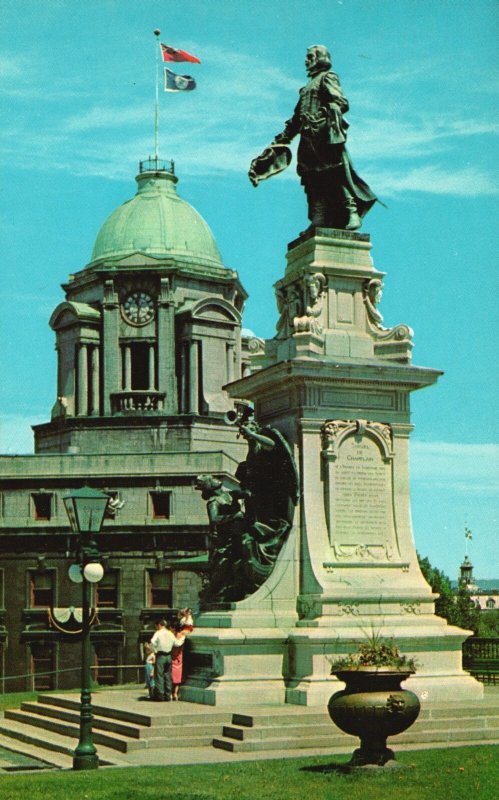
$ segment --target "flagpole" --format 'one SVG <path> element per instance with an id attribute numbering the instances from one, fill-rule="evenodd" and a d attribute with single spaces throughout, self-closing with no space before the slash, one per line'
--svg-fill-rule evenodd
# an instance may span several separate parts
<path id="1" fill-rule="evenodd" d="M 468 541 L 472 539 L 472 533 L 470 529 L 468 528 L 466 524 L 465 525 L 465 553 L 466 559 L 468 556 Z"/>
<path id="2" fill-rule="evenodd" d="M 156 74 L 155 97 L 155 115 L 154 138 L 154 146 L 156 169 L 158 162 L 158 148 L 159 126 L 159 56 L 160 46 L 159 37 L 161 33 L 159 29 L 155 29 L 154 34 L 156 38 Z"/>

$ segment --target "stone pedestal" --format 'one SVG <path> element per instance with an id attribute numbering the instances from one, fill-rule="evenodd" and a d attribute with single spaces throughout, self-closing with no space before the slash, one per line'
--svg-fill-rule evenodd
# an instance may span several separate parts
<path id="1" fill-rule="evenodd" d="M 186 697 L 210 703 L 269 701 L 323 706 L 339 684 L 330 675 L 330 660 L 355 649 L 358 641 L 374 633 L 395 638 L 402 651 L 415 656 L 420 666 L 410 685 L 425 701 L 464 700 L 482 697 L 482 686 L 461 669 L 461 644 L 469 634 L 434 616 L 434 596 L 420 572 L 411 528 L 408 459 L 411 391 L 435 384 L 440 372 L 411 365 L 412 332 L 406 324 L 384 329 L 378 308 L 383 276 L 371 264 L 369 236 L 330 229 L 314 229 L 290 245 L 285 277 L 275 285 L 280 316 L 277 335 L 255 359 L 256 372 L 228 386 L 231 396 L 252 400 L 258 422 L 276 427 L 290 442 L 300 474 L 301 498 L 293 530 L 270 578 L 255 594 L 230 608 L 201 615 L 192 643 L 193 658 L 205 663 L 204 675 L 194 672 Z M 216 654 L 218 675 L 208 664 L 211 654 Z"/>

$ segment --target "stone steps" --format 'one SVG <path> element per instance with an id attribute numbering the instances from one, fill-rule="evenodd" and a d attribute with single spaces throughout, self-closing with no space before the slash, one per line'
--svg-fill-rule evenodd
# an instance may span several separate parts
<path id="1" fill-rule="evenodd" d="M 277 757 L 278 752 L 288 753 L 336 749 L 348 753 L 358 746 L 358 739 L 343 733 L 331 722 L 326 711 L 297 706 L 241 708 L 238 712 L 186 703 L 142 703 L 136 692 L 131 690 L 98 696 L 94 704 L 93 736 L 101 762 L 107 764 L 145 763 L 149 750 L 183 753 L 200 747 L 206 752 L 214 748 L 232 753 Z M 77 695 L 41 695 L 37 702 L 25 702 L 20 709 L 6 710 L 0 721 L 0 742 L 18 752 L 34 755 L 58 766 L 71 766 L 73 752 L 79 738 L 79 699 Z M 405 733 L 389 739 L 392 745 L 436 746 L 499 741 L 499 694 L 484 704 L 424 707 L 416 723 Z M 160 763 L 163 756 L 158 756 L 146 763 Z"/>
<path id="2" fill-rule="evenodd" d="M 213 738 L 221 733 L 223 725 L 230 719 L 230 712 L 211 711 L 208 715 L 192 712 L 184 703 L 180 709 L 177 704 L 152 704 L 151 713 L 141 713 L 130 709 L 116 708 L 111 705 L 103 705 L 98 702 L 93 704 L 92 738 L 98 749 L 101 760 L 103 752 L 111 753 L 111 763 L 116 763 L 116 753 L 126 754 L 147 749 L 162 748 L 212 747 Z M 7 709 L 0 720 L 0 735 L 8 741 L 14 740 L 61 754 L 71 755 L 79 739 L 80 704 L 77 696 L 41 695 L 37 701 L 24 702 L 20 709 Z"/>
<path id="3" fill-rule="evenodd" d="M 76 744 L 79 738 L 79 724 L 72 724 L 63 720 L 44 717 L 38 714 L 32 714 L 19 710 L 5 710 L 4 723 L 0 723 L 0 732 L 9 735 L 11 728 L 10 722 L 15 721 L 31 731 L 31 737 L 35 736 L 35 731 L 39 729 L 74 739 Z M 125 753 L 131 750 L 147 746 L 145 742 L 130 738 L 118 733 L 105 733 L 95 728 L 92 735 L 94 743 L 105 745 L 120 752 Z M 40 743 L 43 744 L 43 738 L 40 733 Z"/>
<path id="4" fill-rule="evenodd" d="M 31 729 L 23 723 L 11 720 L 9 723 L 8 734 L 0 731 L 0 743 L 5 747 L 22 754 L 44 760 L 52 767 L 67 769 L 72 767 L 74 749 L 79 741 L 63 735 L 46 731 L 42 737 L 38 729 Z M 122 761 L 118 753 L 110 748 L 104 747 L 99 747 L 99 762 L 101 766 L 126 766 L 128 762 Z"/>
<path id="5" fill-rule="evenodd" d="M 184 739 L 191 736 L 199 736 L 199 715 L 182 715 L 181 720 L 176 718 L 165 724 L 154 722 L 150 726 L 142 724 L 128 723 L 113 719 L 109 716 L 94 715 L 92 725 L 93 731 L 102 730 L 117 734 L 134 739 L 148 739 L 161 738 L 175 742 L 179 737 L 179 731 Z M 79 725 L 79 707 L 71 711 L 55 706 L 31 702 L 22 702 L 21 711 L 27 712 L 38 715 L 43 718 L 47 717 Z M 225 720 L 227 715 L 220 715 L 220 721 L 206 722 L 203 727 L 206 741 L 209 744 L 210 737 L 220 732 L 221 722 Z M 6 711 L 6 718 L 15 719 L 19 711 Z"/>
<path id="6" fill-rule="evenodd" d="M 312 749 L 344 747 L 348 750 L 358 745 L 358 739 L 343 733 L 331 722 L 327 714 L 310 712 L 306 709 L 284 714 L 273 713 L 233 714 L 232 724 L 223 726 L 221 737 L 214 737 L 213 747 L 236 753 L 249 753 L 264 750 Z M 404 733 L 388 738 L 392 745 L 409 744 L 499 742 L 499 705 L 493 704 L 486 707 L 465 706 L 459 707 L 432 707 L 423 709 L 416 723 Z"/>

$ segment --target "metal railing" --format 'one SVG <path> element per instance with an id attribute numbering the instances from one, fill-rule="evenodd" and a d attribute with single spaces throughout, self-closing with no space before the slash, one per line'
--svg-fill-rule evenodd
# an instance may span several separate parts
<path id="1" fill-rule="evenodd" d="M 111 394 L 112 414 L 122 413 L 162 411 L 164 406 L 165 393 L 154 390 L 126 390 L 117 392 Z"/>
<path id="2" fill-rule="evenodd" d="M 493 685 L 499 685 L 499 638 L 471 637 L 464 642 L 462 647 L 463 653 L 463 668 L 469 671 L 473 677 L 486 684 Z"/>
<path id="3" fill-rule="evenodd" d="M 94 675 L 95 688 L 104 687 L 108 688 L 113 685 L 132 684 L 144 684 L 144 663 L 139 664 L 119 664 L 91 665 L 90 669 Z M 80 680 L 81 666 L 76 667 L 52 670 L 48 671 L 31 672 L 15 675 L 4 676 L 0 677 L 0 694 L 4 694 L 9 693 L 9 689 L 5 685 L 6 682 L 13 681 L 30 681 L 31 689 L 17 690 L 15 691 L 48 691 L 59 688 L 59 676 L 63 674 L 72 673 L 76 674 L 76 686 L 73 688 L 77 688 Z M 41 678 L 49 678 L 55 675 L 54 686 L 50 688 L 41 688 L 36 686 L 37 680 Z M 107 673 L 106 677 L 112 673 L 116 675 L 117 680 L 111 684 L 104 682 L 99 684 L 99 672 L 105 674 Z M 123 680 L 123 671 L 129 671 L 130 680 Z M 121 674 L 121 680 L 117 679 Z"/>
<path id="4" fill-rule="evenodd" d="M 173 160 L 168 161 L 164 161 L 156 157 L 153 158 L 149 157 L 149 158 L 139 162 L 139 173 L 141 174 L 145 172 L 154 172 L 165 171 L 175 175 L 175 166 Z"/>

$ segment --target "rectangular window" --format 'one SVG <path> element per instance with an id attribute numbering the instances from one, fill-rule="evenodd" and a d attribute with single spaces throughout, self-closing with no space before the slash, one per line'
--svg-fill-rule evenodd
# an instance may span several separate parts
<path id="1" fill-rule="evenodd" d="M 114 685 L 118 683 L 118 647 L 114 645 L 99 643 L 95 645 L 95 660 L 94 679 L 100 685 Z"/>
<path id="2" fill-rule="evenodd" d="M 136 342 L 129 345 L 131 350 L 131 386 L 132 390 L 147 390 L 150 386 L 149 363 L 149 344 L 141 342 Z"/>
<path id="3" fill-rule="evenodd" d="M 165 491 L 150 491 L 151 507 L 151 515 L 153 519 L 169 519 L 171 514 L 171 492 Z"/>
<path id="4" fill-rule="evenodd" d="M 53 607 L 54 603 L 54 573 L 51 571 L 45 571 L 43 572 L 31 572 L 29 576 L 30 600 L 29 604 L 31 608 L 44 607 Z"/>
<path id="5" fill-rule="evenodd" d="M 33 691 L 44 691 L 54 689 L 56 683 L 54 665 L 55 661 L 54 657 L 55 651 L 53 645 L 48 645 L 44 643 L 31 643 L 31 668 L 33 683 Z"/>
<path id="6" fill-rule="evenodd" d="M 50 521 L 52 514 L 52 493 L 42 492 L 38 492 L 31 495 L 33 504 L 33 516 L 36 521 Z"/>
<path id="7" fill-rule="evenodd" d="M 172 577 L 171 572 L 163 570 L 148 570 L 149 588 L 149 607 L 166 607 L 170 608 L 172 604 Z"/>
<path id="8" fill-rule="evenodd" d="M 102 579 L 95 584 L 95 602 L 97 607 L 119 608 L 119 595 L 118 591 L 119 585 L 119 572 L 116 570 L 107 570 L 106 568 Z"/>

